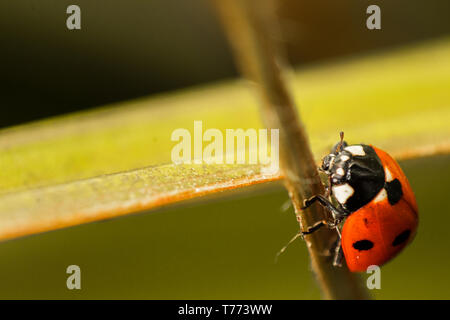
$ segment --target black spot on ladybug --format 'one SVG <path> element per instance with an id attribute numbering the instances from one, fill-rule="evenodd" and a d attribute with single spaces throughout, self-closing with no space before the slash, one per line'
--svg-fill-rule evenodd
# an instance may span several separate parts
<path id="1" fill-rule="evenodd" d="M 388 196 L 388 200 L 391 205 L 394 205 L 399 202 L 403 195 L 402 187 L 400 181 L 397 179 L 392 180 L 394 181 L 386 182 L 385 187 Z"/>
<path id="2" fill-rule="evenodd" d="M 374 243 L 372 241 L 364 239 L 365 240 L 360 240 L 353 243 L 353 247 L 357 250 L 361 251 L 370 250 L 374 245 Z"/>
<path id="3" fill-rule="evenodd" d="M 403 243 L 409 238 L 411 231 L 408 229 L 402 232 L 398 235 L 396 237 L 392 243 L 392 246 L 397 246 Z"/>

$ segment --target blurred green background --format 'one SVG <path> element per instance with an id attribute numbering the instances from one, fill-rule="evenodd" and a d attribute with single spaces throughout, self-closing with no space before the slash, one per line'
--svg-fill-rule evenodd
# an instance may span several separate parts
<path id="1" fill-rule="evenodd" d="M 298 226 L 291 210 L 283 213 L 280 208 L 288 197 L 281 184 L 251 188 L 242 194 L 230 193 L 224 196 L 103 222 L 85 225 L 0 243 L 0 298 L 71 298 L 236 299 L 315 299 L 321 296 L 310 271 L 309 260 L 303 241 L 297 241 L 274 263 L 275 255 L 297 231 Z M 1 81 L 0 86 L 1 107 L 0 128 L 123 100 L 237 76 L 230 51 L 208 0 L 107 0 L 10 0 L 0 2 Z M 318 1 L 280 0 L 276 6 L 283 37 L 278 39 L 284 47 L 289 61 L 296 66 L 308 66 L 338 59 L 347 59 L 376 50 L 384 50 L 450 33 L 448 15 L 450 4 L 449 0 L 415 1 L 322 0 Z M 377 298 L 396 299 L 450 299 L 450 255 L 448 234 L 450 205 L 447 200 L 450 176 L 449 155 L 401 162 L 416 194 L 420 210 L 420 225 L 416 239 L 401 255 L 382 269 L 382 289 L 371 293 Z M 374 32 L 365 28 L 365 10 L 372 3 L 382 7 L 382 30 Z M 70 31 L 65 28 L 66 9 L 69 4 L 78 4 L 82 11 L 82 30 Z M 80 265 L 82 274 L 82 291 L 69 291 L 66 287 L 66 267 L 72 264 Z"/>
<path id="2" fill-rule="evenodd" d="M 259 187 L 250 192 L 213 199 L 102 222 L 89 224 L 6 242 L 0 245 L 0 298 L 129 299 L 320 299 L 320 293 L 310 271 L 309 258 L 304 243 L 299 239 L 275 262 L 275 255 L 299 229 L 291 209 L 285 212 L 280 209 L 288 197 L 281 185 L 273 184 L 268 187 Z M 370 290 L 373 296 L 380 299 L 450 299 L 450 255 L 448 233 L 450 222 L 447 184 L 450 180 L 450 155 L 404 161 L 401 164 L 410 180 L 419 204 L 420 223 L 417 237 L 400 255 L 381 269 L 381 290 Z M 81 267 L 81 290 L 70 291 L 66 287 L 66 267 L 75 263 Z"/>
<path id="3" fill-rule="evenodd" d="M 0 127 L 3 127 L 137 97 L 237 76 L 230 49 L 216 17 L 210 0 L 0 0 L 0 53 L 1 69 L 0 86 L 1 108 Z M 280 22 L 280 33 L 275 36 L 283 47 L 290 63 L 301 67 L 341 58 L 348 58 L 371 51 L 388 49 L 406 44 L 450 34 L 449 14 L 450 4 L 449 0 L 407 0 L 385 1 L 359 0 L 302 0 L 275 0 L 275 10 Z M 366 9 L 373 3 L 382 7 L 382 30 L 371 31 L 366 28 Z M 81 30 L 71 31 L 66 28 L 66 7 L 75 3 L 81 7 Z"/>

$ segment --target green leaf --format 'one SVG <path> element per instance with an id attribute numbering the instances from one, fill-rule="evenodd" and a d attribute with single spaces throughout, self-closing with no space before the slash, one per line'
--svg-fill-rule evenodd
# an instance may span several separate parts
<path id="1" fill-rule="evenodd" d="M 15 127 L 0 131 L 0 240 L 135 212 L 202 195 L 252 184 L 280 179 L 280 176 L 267 174 L 263 167 L 248 165 L 171 165 L 171 149 L 177 143 L 170 140 L 173 130 L 184 127 L 192 132 L 194 120 L 203 120 L 203 128 L 231 129 L 262 128 L 258 112 L 258 102 L 245 81 L 233 81 L 114 105 L 87 112 L 79 113 Z M 349 143 L 363 142 L 373 144 L 400 158 L 450 152 L 450 38 L 383 54 L 297 71 L 289 76 L 291 88 L 310 136 L 313 151 L 318 161 L 338 139 L 338 132 L 343 130 Z"/>

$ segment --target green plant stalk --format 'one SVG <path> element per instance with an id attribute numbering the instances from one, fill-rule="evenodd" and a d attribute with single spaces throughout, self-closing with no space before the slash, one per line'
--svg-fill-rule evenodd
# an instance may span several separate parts
<path id="1" fill-rule="evenodd" d="M 324 187 L 319 176 L 306 132 L 284 82 L 277 62 L 275 46 L 270 36 L 276 28 L 276 20 L 271 15 L 270 2 L 266 2 L 250 0 L 217 0 L 216 3 L 226 31 L 235 53 L 236 59 L 244 75 L 255 83 L 262 99 L 262 114 L 263 120 L 268 128 L 278 128 L 280 140 L 280 165 L 285 177 L 285 184 L 291 198 L 301 230 L 305 230 L 316 222 L 330 217 L 328 213 L 319 206 L 313 206 L 304 212 L 300 209 L 303 200 L 317 194 L 324 194 Z M 311 257 L 311 266 L 323 293 L 323 297 L 327 299 L 367 299 L 368 295 L 357 276 L 348 271 L 347 267 L 337 268 L 332 266 L 329 248 L 336 238 L 336 231 L 324 229 L 307 236 L 305 240 Z"/>

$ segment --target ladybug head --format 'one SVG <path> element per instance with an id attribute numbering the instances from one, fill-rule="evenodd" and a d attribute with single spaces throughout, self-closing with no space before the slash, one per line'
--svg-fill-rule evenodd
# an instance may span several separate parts
<path id="1" fill-rule="evenodd" d="M 333 166 L 337 155 L 343 150 L 343 148 L 347 147 L 348 145 L 345 141 L 341 140 L 332 147 L 331 152 L 331 153 L 326 156 L 322 159 L 322 164 L 320 170 L 326 173 L 326 174 L 330 174 Z"/>

